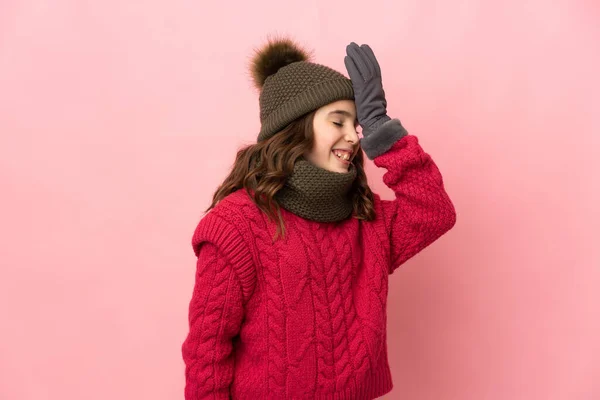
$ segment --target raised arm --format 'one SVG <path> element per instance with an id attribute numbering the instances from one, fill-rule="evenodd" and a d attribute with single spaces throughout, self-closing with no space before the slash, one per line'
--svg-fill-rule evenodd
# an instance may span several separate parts
<path id="1" fill-rule="evenodd" d="M 453 226 L 456 220 L 454 207 L 445 191 L 441 174 L 432 159 L 420 146 L 416 136 L 408 134 L 398 119 L 392 119 L 387 114 L 387 103 L 382 83 L 381 68 L 370 46 L 364 44 L 360 46 L 353 42 L 346 47 L 347 55 L 344 60 L 353 85 L 358 120 L 363 129 L 363 137 L 360 144 L 369 159 L 373 160 L 376 165 L 387 169 L 383 182 L 394 191 L 396 199 L 392 201 L 382 201 L 380 208 L 390 242 L 391 255 L 390 273 L 408 259 L 430 244 Z"/>
<path id="2" fill-rule="evenodd" d="M 395 193 L 395 200 L 381 200 L 381 209 L 382 215 L 390 242 L 390 260 L 389 273 L 393 273 L 396 268 L 425 248 L 453 227 L 456 221 L 456 213 L 453 204 L 445 190 L 441 174 L 433 160 L 421 147 L 416 136 L 405 134 L 391 145 L 389 149 L 374 158 L 374 164 L 387 170 L 383 177 L 384 183 Z M 372 135 L 395 136 L 389 131 L 404 130 L 398 120 L 393 118 Z"/>

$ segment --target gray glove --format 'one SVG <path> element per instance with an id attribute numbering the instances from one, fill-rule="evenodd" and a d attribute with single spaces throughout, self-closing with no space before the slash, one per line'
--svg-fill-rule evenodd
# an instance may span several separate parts
<path id="1" fill-rule="evenodd" d="M 366 43 L 359 47 L 355 42 L 351 42 L 346 48 L 347 55 L 344 59 L 345 65 L 353 85 L 358 121 L 362 128 L 362 133 L 365 138 L 375 131 L 384 123 L 391 119 L 387 114 L 387 104 L 382 83 L 381 69 L 371 48 Z"/>
<path id="2" fill-rule="evenodd" d="M 361 146 L 368 158 L 372 160 L 378 156 L 385 153 L 399 140 L 408 134 L 398 119 L 391 119 L 387 114 L 387 104 L 383 87 L 380 67 L 371 48 L 365 44 L 359 46 L 352 41 L 346 48 L 347 54 L 344 61 L 353 86 L 358 121 L 362 128 L 363 137 L 360 141 Z"/>

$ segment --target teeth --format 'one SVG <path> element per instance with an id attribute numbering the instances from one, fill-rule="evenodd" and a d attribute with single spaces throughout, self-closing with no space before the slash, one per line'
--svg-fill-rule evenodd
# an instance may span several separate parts
<path id="1" fill-rule="evenodd" d="M 350 156 L 346 153 L 335 152 L 334 154 L 339 158 L 343 159 L 347 161 L 349 160 Z"/>

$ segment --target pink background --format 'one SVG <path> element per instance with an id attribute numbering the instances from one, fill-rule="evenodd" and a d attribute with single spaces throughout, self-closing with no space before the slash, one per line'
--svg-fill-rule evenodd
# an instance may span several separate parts
<path id="1" fill-rule="evenodd" d="M 429 1 L 227 2 L 157 1 L 153 2 L 4 0 L 0 4 L 0 177 L 2 182 L 0 312 L 0 399 L 24 399 L 183 399 L 184 369 L 180 348 L 187 332 L 187 308 L 193 285 L 195 260 L 190 243 L 192 232 L 240 146 L 253 142 L 259 130 L 258 95 L 252 88 L 246 66 L 253 48 L 260 46 L 269 33 L 290 34 L 315 52 L 316 61 L 344 72 L 345 45 L 351 41 L 370 44 L 381 63 L 390 116 L 399 117 L 440 167 L 459 216 L 455 228 L 398 270 L 390 284 L 388 345 L 395 388 L 385 399 L 502 400 L 591 400 L 600 398 L 600 256 L 599 252 L 600 8 L 595 1 Z M 392 196 L 381 180 L 384 171 L 368 164 L 371 187 L 386 198 Z"/>

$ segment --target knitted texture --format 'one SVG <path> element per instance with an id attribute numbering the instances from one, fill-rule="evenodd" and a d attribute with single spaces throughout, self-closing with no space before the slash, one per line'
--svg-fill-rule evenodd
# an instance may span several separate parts
<path id="1" fill-rule="evenodd" d="M 284 208 L 298 216 L 315 221 L 326 222 L 340 221 L 349 217 L 353 210 L 352 196 L 348 194 L 357 176 L 357 170 L 352 164 L 347 173 L 340 173 L 326 170 L 317 166 L 306 160 L 300 160 L 295 163 L 293 172 L 287 180 L 285 185 L 275 196 L 276 201 Z"/>
<path id="2" fill-rule="evenodd" d="M 272 242 L 278 225 L 262 213 L 243 189 L 230 194 L 200 220 L 192 238 L 192 245 L 197 258 L 196 280 L 189 311 L 189 333 L 182 346 L 186 380 L 185 399 L 346 399 L 367 400 L 377 398 L 391 391 L 393 384 L 388 362 L 386 337 L 388 278 L 398 267 L 452 228 L 456 220 L 454 207 L 444 188 L 442 177 L 431 157 L 421 149 L 416 136 L 406 135 L 395 143 L 388 151 L 374 159 L 376 166 L 385 168 L 384 183 L 395 192 L 395 200 L 383 200 L 375 193 L 376 220 L 364 221 L 351 218 L 331 223 L 311 221 L 282 209 L 287 229 L 285 238 Z"/>
<path id="3" fill-rule="evenodd" d="M 261 129 L 258 136 L 257 141 L 262 141 L 270 137 L 298 118 L 309 112 L 335 101 L 346 99 L 354 100 L 354 93 L 351 81 L 342 74 L 326 66 L 306 61 L 298 61 L 282 67 L 274 74 L 266 78 L 259 97 Z"/>

